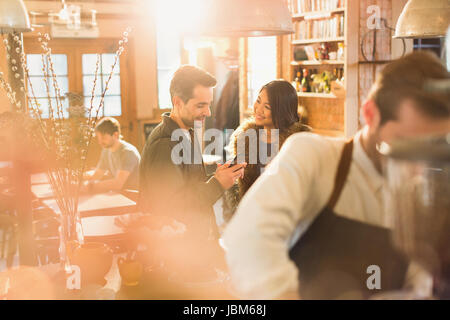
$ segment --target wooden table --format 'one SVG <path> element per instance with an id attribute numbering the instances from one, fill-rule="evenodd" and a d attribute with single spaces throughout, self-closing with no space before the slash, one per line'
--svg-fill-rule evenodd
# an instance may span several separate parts
<path id="1" fill-rule="evenodd" d="M 113 192 L 109 192 L 105 193 L 90 195 L 83 195 L 79 197 L 78 209 L 80 213 L 81 217 L 86 217 L 108 215 L 117 215 L 136 212 L 137 210 L 137 203 L 119 193 Z M 48 199 L 42 201 L 44 205 L 52 209 L 56 214 L 60 215 L 60 210 L 55 199 Z"/>
<path id="2" fill-rule="evenodd" d="M 41 183 L 43 184 L 32 184 L 31 187 L 31 191 L 34 196 L 39 199 L 46 199 L 53 198 L 54 196 L 52 189 L 50 184 L 46 183 Z"/>
<path id="3" fill-rule="evenodd" d="M 49 182 L 49 181 L 48 177 L 46 173 L 36 173 L 31 175 L 31 183 L 32 185 L 41 184 L 48 184 Z"/>

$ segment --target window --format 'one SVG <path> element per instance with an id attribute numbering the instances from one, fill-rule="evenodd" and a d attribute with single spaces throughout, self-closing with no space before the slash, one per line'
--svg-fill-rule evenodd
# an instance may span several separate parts
<path id="1" fill-rule="evenodd" d="M 154 4 L 156 27 L 157 72 L 158 94 L 159 108 L 167 109 L 172 107 L 172 104 L 169 90 L 171 78 L 174 71 L 183 63 L 197 64 L 196 57 L 196 50 L 205 44 L 199 39 L 190 39 L 183 35 L 190 34 L 186 31 L 192 31 L 200 29 L 199 21 L 207 14 L 206 9 L 207 9 L 206 0 L 155 0 Z"/>
<path id="2" fill-rule="evenodd" d="M 60 101 L 57 101 L 56 89 L 54 85 L 54 81 L 51 77 L 49 69 L 49 60 L 45 55 L 37 54 L 27 54 L 27 64 L 29 71 L 31 86 L 28 86 L 28 91 L 31 97 L 35 97 L 39 106 L 42 111 L 41 118 L 49 118 L 51 109 L 55 118 L 60 117 L 56 113 L 57 107 L 57 103 L 61 103 L 63 108 L 63 117 L 68 117 L 68 100 L 64 98 Z M 59 97 L 62 97 L 66 95 L 68 91 L 68 72 L 67 55 L 63 54 L 52 54 L 51 59 L 53 63 L 53 67 L 56 78 L 57 86 L 60 91 Z"/>
<path id="3" fill-rule="evenodd" d="M 248 102 L 249 108 L 252 108 L 255 101 L 262 86 L 270 81 L 275 80 L 277 76 L 277 43 L 276 37 L 256 37 L 248 39 L 247 75 L 248 79 Z"/>
<path id="4" fill-rule="evenodd" d="M 433 51 L 439 58 L 441 55 L 441 39 L 439 38 L 432 38 L 422 39 L 418 38 L 413 40 L 413 50 L 416 51 L 424 50 L 428 50 Z"/>
<path id="5" fill-rule="evenodd" d="M 169 88 L 170 88 L 170 81 L 172 74 L 181 63 L 181 38 L 179 30 L 174 27 L 174 19 L 172 18 L 174 10 L 172 6 L 167 4 L 165 0 L 158 0 L 156 3 L 156 20 L 157 64 L 157 72 L 158 94 L 159 108 L 166 109 L 171 108 L 172 106 Z"/>
<path id="6" fill-rule="evenodd" d="M 95 109 L 100 103 L 102 94 L 105 88 L 115 57 L 118 40 L 97 39 L 93 40 L 53 39 L 49 44 L 52 50 L 51 56 L 61 97 L 65 97 L 61 101 L 64 112 L 64 117 L 69 117 L 68 107 L 83 104 L 85 108 L 89 108 L 91 104 L 91 98 L 98 55 L 99 61 L 96 85 L 94 94 L 93 105 Z M 33 90 L 42 111 L 43 118 L 49 118 L 51 108 L 55 109 L 57 100 L 52 78 L 47 79 L 50 86 L 47 93 L 43 64 L 47 70 L 47 77 L 49 60 L 43 55 L 37 40 L 33 38 L 25 38 L 24 43 Z M 121 65 L 127 56 L 128 47 L 122 55 L 116 65 L 105 95 L 103 107 L 99 112 L 99 116 L 112 116 L 117 118 L 123 126 L 128 123 L 128 119 L 135 117 L 129 114 L 131 110 L 127 110 L 128 106 L 128 83 L 126 70 L 122 70 Z"/>
<path id="7" fill-rule="evenodd" d="M 114 72 L 109 83 L 108 89 L 105 95 L 103 108 L 99 112 L 99 116 L 121 116 L 121 100 L 120 77 L 120 63 L 118 62 L 114 69 Z M 84 106 L 89 107 L 90 106 L 97 62 L 97 54 L 82 54 L 82 69 Z M 99 62 L 97 78 L 97 84 L 95 88 L 93 103 L 94 106 L 98 106 L 101 100 L 101 96 L 104 90 L 112 68 L 113 63 L 114 65 L 115 54 L 111 53 L 104 53 L 99 56 Z"/>

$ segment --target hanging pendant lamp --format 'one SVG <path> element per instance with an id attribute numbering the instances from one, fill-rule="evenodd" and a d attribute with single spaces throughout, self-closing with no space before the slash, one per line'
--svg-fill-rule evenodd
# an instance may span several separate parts
<path id="1" fill-rule="evenodd" d="M 30 24 L 29 17 L 25 6 L 22 0 L 0 0 L 0 33 L 27 32 L 32 30 Z"/>
<path id="2" fill-rule="evenodd" d="M 294 32 L 292 18 L 285 0 L 209 0 L 207 3 L 207 16 L 196 33 L 203 36 L 232 37 L 278 36 L 279 35 L 290 34 Z"/>
<path id="3" fill-rule="evenodd" d="M 447 29 L 450 24 L 450 0 L 409 0 L 405 6 L 397 22 L 394 38 L 428 38 L 445 37 Z"/>

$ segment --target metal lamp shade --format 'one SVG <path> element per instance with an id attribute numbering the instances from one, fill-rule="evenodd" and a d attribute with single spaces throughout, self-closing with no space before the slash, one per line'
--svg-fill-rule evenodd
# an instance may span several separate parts
<path id="1" fill-rule="evenodd" d="M 268 36 L 274 36 L 293 33 L 294 31 L 292 20 L 286 1 L 282 0 L 217 0 L 213 1 L 208 1 L 208 17 L 202 22 L 201 27 L 197 32 L 190 31 L 187 33 L 194 33 L 204 36 L 229 37 L 245 37 Z"/>
<path id="2" fill-rule="evenodd" d="M 27 32 L 32 30 L 30 24 L 29 17 L 25 6 L 22 0 L 0 0 L 0 33 Z"/>
<path id="3" fill-rule="evenodd" d="M 450 0 L 409 0 L 405 6 L 397 22 L 394 38 L 428 38 L 445 37 L 447 29 L 450 24 Z"/>

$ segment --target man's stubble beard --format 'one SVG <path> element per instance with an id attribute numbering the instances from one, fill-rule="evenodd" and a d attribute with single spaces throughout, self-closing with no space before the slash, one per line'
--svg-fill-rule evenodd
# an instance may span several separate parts
<path id="1" fill-rule="evenodd" d="M 181 117 L 181 120 L 185 126 L 189 128 L 193 128 L 194 124 L 194 121 L 186 118 L 187 117 Z"/>

